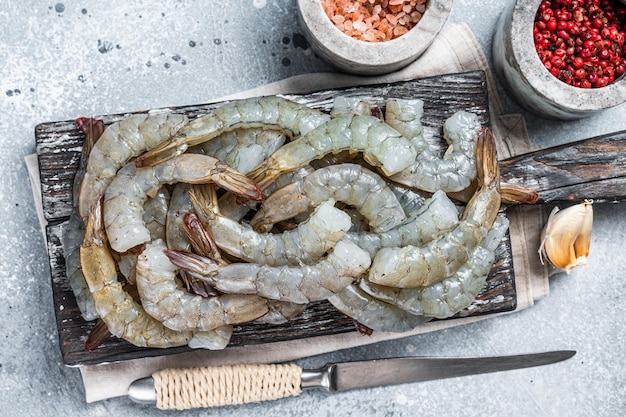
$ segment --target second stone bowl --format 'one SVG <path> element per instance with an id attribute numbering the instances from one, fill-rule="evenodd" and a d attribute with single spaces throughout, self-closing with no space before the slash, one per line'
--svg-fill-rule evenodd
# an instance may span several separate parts
<path id="1" fill-rule="evenodd" d="M 542 0 L 517 0 L 500 17 L 493 37 L 492 56 L 495 71 L 504 87 L 520 106 L 541 117 L 549 119 L 572 120 L 591 116 L 604 110 L 626 102 L 626 79 L 623 77 L 606 86 L 597 88 L 583 88 L 571 86 L 560 80 L 546 69 L 536 50 L 533 32 L 535 17 Z"/>

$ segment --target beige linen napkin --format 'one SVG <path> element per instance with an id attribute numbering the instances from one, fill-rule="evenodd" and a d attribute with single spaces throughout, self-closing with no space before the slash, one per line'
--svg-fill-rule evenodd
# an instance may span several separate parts
<path id="1" fill-rule="evenodd" d="M 304 74 L 216 100 L 235 99 L 264 95 L 306 93 L 314 91 L 342 87 L 408 80 L 441 74 L 483 70 L 487 75 L 491 112 L 492 127 L 499 142 L 498 147 L 501 158 L 530 151 L 524 119 L 516 115 L 501 115 L 502 110 L 487 61 L 471 30 L 464 24 L 446 26 L 436 38 L 430 48 L 413 64 L 395 73 L 377 77 L 363 77 L 332 73 Z M 400 334 L 376 332 L 370 337 L 354 333 L 318 337 L 253 346 L 234 347 L 219 351 L 200 350 L 181 354 L 146 358 L 89 366 L 80 366 L 87 403 L 127 394 L 127 388 L 134 380 L 148 376 L 158 370 L 166 368 L 251 363 L 266 363 L 291 361 L 300 358 L 373 343 L 400 338 L 473 322 L 495 316 L 489 315 L 428 323 L 410 332 Z M 548 294 L 548 271 L 540 264 L 536 255 L 540 230 L 543 224 L 540 209 L 533 207 L 524 207 L 508 211 L 510 224 L 518 300 L 517 311 L 532 306 L 533 302 Z M 28 158 L 29 171 L 37 171 L 36 159 Z M 39 185 L 34 179 L 33 187 L 38 193 Z"/>

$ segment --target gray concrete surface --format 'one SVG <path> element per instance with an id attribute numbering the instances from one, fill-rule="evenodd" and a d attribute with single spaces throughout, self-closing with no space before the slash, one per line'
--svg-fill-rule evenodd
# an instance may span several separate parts
<path id="1" fill-rule="evenodd" d="M 57 3 L 32 0 L 5 0 L 0 8 L 0 217 L 0 411 L 3 416 L 146 416 L 175 414 L 135 405 L 124 397 L 86 405 L 79 370 L 63 366 L 56 333 L 48 261 L 23 157 L 35 151 L 33 127 L 40 122 L 161 107 L 194 104 L 298 74 L 330 70 L 304 43 L 296 19 L 295 2 L 286 0 L 216 1 L 167 0 L 162 2 L 61 0 Z M 448 330 L 301 360 L 298 364 L 315 368 L 329 361 L 411 355 L 489 355 L 572 348 L 579 352 L 573 359 L 555 366 L 328 395 L 321 392 L 308 392 L 298 397 L 275 402 L 179 413 L 190 416 L 271 416 L 275 415 L 338 416 L 621 416 L 626 410 L 626 382 L 624 269 L 626 226 L 624 204 L 595 205 L 595 217 L 589 265 L 551 278 L 550 295 L 526 311 Z M 626 129 L 626 105 L 584 120 L 565 122 L 547 121 L 525 113 L 532 142 L 543 147 Z M 512 0 L 456 0 L 448 24 L 466 21 L 489 56 L 492 32 L 499 14 Z M 501 90 L 500 94 L 508 112 L 524 112 Z"/>

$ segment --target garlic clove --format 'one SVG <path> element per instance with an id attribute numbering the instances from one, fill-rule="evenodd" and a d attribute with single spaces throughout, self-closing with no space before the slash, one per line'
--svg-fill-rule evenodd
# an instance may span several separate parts
<path id="1" fill-rule="evenodd" d="M 593 219 L 592 202 L 587 200 L 582 203 L 560 210 L 556 207 L 551 213 L 541 235 L 541 242 L 539 250 L 541 262 L 545 259 L 556 268 L 564 271 L 569 274 L 574 267 L 586 265 L 589 252 Z"/>

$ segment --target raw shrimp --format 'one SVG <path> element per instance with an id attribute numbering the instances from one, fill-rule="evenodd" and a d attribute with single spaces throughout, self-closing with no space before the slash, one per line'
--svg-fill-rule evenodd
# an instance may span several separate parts
<path id="1" fill-rule="evenodd" d="M 180 332 L 169 329 L 146 313 L 142 306 L 134 300 L 132 296 L 125 291 L 122 284 L 118 281 L 115 262 L 107 244 L 107 238 L 104 228 L 101 210 L 101 199 L 97 199 L 88 219 L 85 234 L 85 238 L 80 250 L 81 263 L 85 278 L 92 294 L 98 314 L 106 324 L 112 334 L 140 347 L 164 348 L 187 345 L 196 348 L 218 349 L 223 347 L 220 342 L 223 335 L 217 332 Z"/>
<path id="2" fill-rule="evenodd" d="M 373 283 L 401 288 L 426 286 L 442 280 L 451 275 L 467 262 L 469 256 L 482 240 L 493 223 L 500 207 L 500 175 L 494 140 L 488 129 L 483 129 L 478 137 L 477 152 L 478 179 L 480 187 L 465 207 L 461 220 L 457 226 L 440 238 L 423 247 L 409 246 L 398 248 L 382 248 L 377 253 L 368 274 L 368 279 Z"/>
<path id="3" fill-rule="evenodd" d="M 357 97 L 338 96 L 334 98 L 332 107 L 330 113 L 331 117 L 336 117 L 349 114 L 370 115 L 372 114 L 372 109 L 371 104 Z"/>
<path id="4" fill-rule="evenodd" d="M 203 226 L 197 216 L 193 213 L 186 213 L 184 216 L 184 223 L 191 245 L 196 253 L 209 258 L 221 265 L 226 265 L 227 263 L 222 257 L 217 245 L 213 239 Z M 307 304 L 297 304 L 284 301 L 267 300 L 269 312 L 254 321 L 272 324 L 280 324 L 288 321 L 306 309 Z M 203 284 L 209 286 L 211 285 L 195 277 L 191 277 L 194 288 L 194 292 L 198 293 L 196 288 Z M 179 273 L 184 273 L 185 271 L 179 269 Z"/>
<path id="5" fill-rule="evenodd" d="M 79 161 L 79 165 L 73 181 L 73 209 L 67 224 L 63 227 L 62 242 L 65 257 L 66 275 L 84 321 L 92 321 L 99 317 L 92 297 L 83 275 L 80 264 L 80 248 L 83 239 L 85 224 L 78 211 L 78 202 L 80 185 L 84 176 L 88 158 L 91 151 L 101 136 L 105 128 L 103 121 L 89 118 L 80 118 L 75 120 L 76 126 L 84 133 L 85 137 Z"/>
<path id="6" fill-rule="evenodd" d="M 386 231 L 397 225 L 406 219 L 405 213 L 394 194 L 379 175 L 359 165 L 353 164 L 340 164 L 318 169 L 305 177 L 300 181 L 294 182 L 276 191 L 268 197 L 250 222 L 251 226 L 257 230 L 267 232 L 271 229 L 274 223 L 291 218 L 329 199 L 334 199 L 355 207 L 367 220 L 373 230 L 378 231 Z"/>
<path id="7" fill-rule="evenodd" d="M 292 138 L 297 137 L 326 122 L 331 117 L 319 111 L 278 96 L 268 96 L 232 101 L 224 104 L 205 115 L 191 121 L 174 136 L 159 146 L 149 151 L 137 159 L 137 166 L 150 166 L 166 160 L 183 152 L 189 147 L 208 141 L 223 133 L 234 129 L 260 127 L 277 130 Z"/>
<path id="8" fill-rule="evenodd" d="M 386 116 L 385 121 L 408 138 L 417 150 L 417 156 L 408 168 L 389 176 L 391 180 L 411 187 L 433 192 L 440 189 L 446 192 L 453 192 L 460 191 L 468 187 L 476 175 L 475 153 L 477 136 L 481 127 L 477 114 L 464 111 L 458 111 L 445 121 L 443 128 L 443 136 L 449 146 L 443 156 L 439 157 L 439 150 L 431 146 L 425 139 L 419 126 L 419 119 L 422 113 L 423 103 L 418 100 L 395 100 L 387 101 Z"/>
<path id="9" fill-rule="evenodd" d="M 270 309 L 268 313 L 261 317 L 255 320 L 255 322 L 269 324 L 284 324 L 301 313 L 307 308 L 307 304 L 300 304 L 284 301 L 268 300 L 268 304 Z"/>
<path id="10" fill-rule="evenodd" d="M 326 299 L 342 290 L 352 282 L 357 277 L 366 271 L 370 264 L 370 256 L 352 242 L 342 240 L 336 244 L 330 254 L 313 265 L 271 267 L 271 266 L 248 263 L 236 263 L 220 267 L 209 259 L 192 254 L 168 250 L 165 252 L 172 262 L 181 268 L 189 270 L 211 283 L 219 290 L 226 293 L 241 294 L 257 294 L 269 299 L 292 302 L 298 304 L 304 304 L 313 301 Z"/>
<path id="11" fill-rule="evenodd" d="M 174 185 L 172 190 L 170 202 L 166 216 L 166 231 L 165 238 L 168 248 L 179 250 L 190 250 L 190 243 L 187 237 L 183 223 L 183 216 L 193 211 L 193 207 L 189 192 L 191 189 L 191 184 L 181 182 Z"/>
<path id="12" fill-rule="evenodd" d="M 423 135 L 424 131 L 421 121 L 423 114 L 424 101 L 420 99 L 408 99 L 388 98 L 385 104 L 385 122 L 394 128 L 409 140 L 414 141 L 418 139 L 424 141 Z M 419 145 L 418 152 L 426 147 L 423 142 L 417 141 L 416 144 Z"/>
<path id="13" fill-rule="evenodd" d="M 169 138 L 188 121 L 187 116 L 168 112 L 160 112 L 158 113 L 136 114 L 108 126 L 90 153 L 85 175 L 80 188 L 79 207 L 81 217 L 84 219 L 88 216 L 92 206 L 97 199 L 102 196 L 118 170 L 135 157 L 159 144 Z"/>
<path id="14" fill-rule="evenodd" d="M 240 128 L 232 131 L 225 132 L 213 139 L 192 147 L 188 152 L 198 153 L 202 153 L 216 158 L 240 172 L 246 174 L 258 165 L 277 149 L 285 143 L 287 136 L 283 133 L 279 131 L 262 128 Z"/>
<path id="15" fill-rule="evenodd" d="M 320 204 L 309 218 L 295 229 L 276 234 L 266 233 L 258 233 L 246 224 L 235 221 L 221 215 L 217 204 L 217 196 L 212 186 L 194 186 L 191 193 L 191 197 L 196 212 L 217 246 L 229 254 L 244 261 L 272 266 L 309 264 L 318 260 L 334 246 L 345 234 L 351 226 L 350 217 L 342 211 L 334 207 L 334 200 L 329 200 Z"/>
<path id="16" fill-rule="evenodd" d="M 227 294 L 219 296 L 206 298 L 198 295 L 191 294 L 179 288 L 176 282 L 176 275 L 177 267 L 169 261 L 164 252 L 167 248 L 163 240 L 157 239 L 147 245 L 138 259 L 136 281 L 142 304 L 146 312 L 169 328 L 180 331 L 190 330 L 195 331 L 201 330 L 208 331 L 226 325 L 247 322 L 258 318 L 266 314 L 269 310 L 266 300 L 256 295 Z"/>
<path id="17" fill-rule="evenodd" d="M 374 258 L 379 249 L 386 247 L 403 247 L 408 245 L 421 246 L 448 231 L 459 222 L 457 209 L 453 202 L 449 199 L 443 191 L 437 191 L 431 199 L 427 200 L 421 208 L 412 213 L 409 219 L 390 230 L 383 232 L 349 232 L 345 238 L 352 241 L 365 250 Z"/>
<path id="18" fill-rule="evenodd" d="M 195 183 L 215 182 L 224 188 L 248 199 L 260 199 L 261 194 L 256 184 L 243 175 L 209 156 L 194 154 L 183 154 L 154 167 L 136 168 L 132 162 L 128 164 L 118 172 L 106 191 L 104 203 L 104 212 L 105 224 L 111 247 L 118 252 L 125 252 L 131 248 L 149 241 L 150 237 L 148 230 L 143 222 L 143 205 L 148 196 L 152 195 L 164 184 L 170 184 L 178 182 Z"/>
<path id="19" fill-rule="evenodd" d="M 167 212 L 170 201 L 170 194 L 165 187 L 161 187 L 157 192 L 155 196 L 147 199 L 144 205 L 144 210 L 142 218 L 152 240 L 165 238 Z M 135 281 L 135 267 L 139 253 L 136 251 L 130 251 L 120 255 L 117 265 L 119 270 L 129 283 L 134 285 Z"/>
<path id="20" fill-rule="evenodd" d="M 452 316 L 470 305 L 482 289 L 495 259 L 495 252 L 497 247 L 501 242 L 508 229 L 508 221 L 504 215 L 498 215 L 492 228 L 484 239 L 471 255 L 467 263 L 460 268 L 456 273 L 440 282 L 425 287 L 401 289 L 373 284 L 364 279 L 359 282 L 360 288 L 375 298 L 395 305 L 413 314 L 443 319 Z"/>
<path id="21" fill-rule="evenodd" d="M 387 181 L 387 184 L 395 195 L 404 211 L 409 215 L 420 209 L 428 198 L 427 193 L 421 192 L 418 190 L 414 190 L 399 184 Z"/>
<path id="22" fill-rule="evenodd" d="M 242 219 L 249 213 L 251 209 L 256 207 L 256 204 L 252 205 L 244 204 L 238 200 L 236 196 L 231 193 L 227 193 L 219 198 L 219 207 L 222 215 L 236 221 L 240 221 Z M 309 174 L 314 171 L 313 167 L 307 165 L 295 171 L 285 173 L 279 176 L 274 183 L 273 183 L 263 191 L 264 196 L 267 197 L 275 191 L 283 186 L 302 179 Z"/>
<path id="23" fill-rule="evenodd" d="M 343 151 L 362 152 L 365 160 L 371 165 L 380 168 L 385 175 L 391 175 L 401 171 L 409 166 L 414 160 L 417 154 L 415 147 L 405 138 L 393 128 L 373 116 L 353 115 L 346 115 L 334 118 L 312 130 L 306 134 L 282 146 L 248 175 L 260 184 L 258 185 L 263 189 L 269 185 L 275 178 L 283 172 L 294 170 L 326 155 L 338 153 Z"/>
<path id="24" fill-rule="evenodd" d="M 393 332 L 406 332 L 430 320 L 422 316 L 414 315 L 398 307 L 375 298 L 366 293 L 355 284 L 351 284 L 343 290 L 335 295 L 332 296 L 327 300 L 339 311 L 371 329 L 376 331 Z"/>

